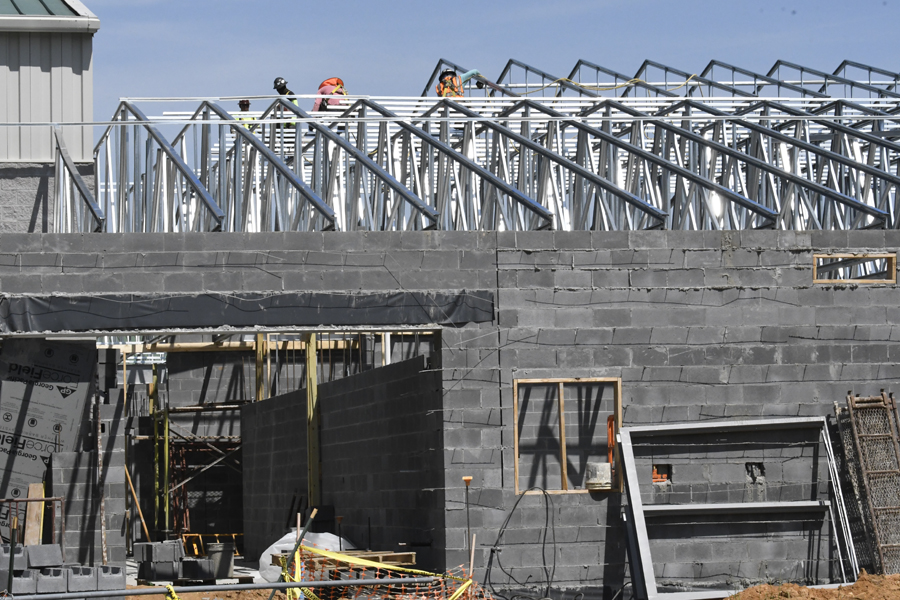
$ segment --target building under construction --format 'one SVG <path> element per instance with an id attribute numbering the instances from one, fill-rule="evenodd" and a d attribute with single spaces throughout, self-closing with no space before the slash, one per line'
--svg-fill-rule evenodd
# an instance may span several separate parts
<path id="1" fill-rule="evenodd" d="M 833 585 L 854 581 L 859 570 L 900 572 L 900 451 L 894 399 L 900 376 L 900 313 L 897 284 L 900 73 L 848 61 L 824 71 L 780 60 L 764 74 L 714 60 L 698 73 L 647 61 L 632 76 L 580 59 L 568 73 L 549 73 L 512 59 L 497 77 L 475 76 L 461 98 L 434 97 L 439 72 L 464 67 L 441 59 L 419 97 L 346 96 L 329 112 L 311 112 L 312 96 L 254 98 L 255 111 L 236 114 L 237 97 L 187 103 L 179 99 L 123 100 L 106 126 L 91 126 L 91 40 L 100 23 L 79 1 L 42 2 L 46 14 L 30 14 L 20 0 L 0 0 L 0 78 L 26 102 L 0 97 L 0 408 L 6 465 L 0 488 L 0 534 L 5 537 L 25 495 L 59 499 L 41 537 L 59 536 L 68 562 L 123 564 L 134 543 L 179 539 L 190 552 L 227 540 L 251 560 L 316 507 L 314 528 L 338 534 L 363 549 L 414 554 L 417 567 L 443 573 L 460 565 L 495 597 L 717 598 L 762 581 Z"/>

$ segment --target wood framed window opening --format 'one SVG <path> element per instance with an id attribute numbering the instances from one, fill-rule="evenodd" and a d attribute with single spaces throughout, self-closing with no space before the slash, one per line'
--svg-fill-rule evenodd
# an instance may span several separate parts
<path id="1" fill-rule="evenodd" d="M 845 284 L 849 283 L 864 284 L 897 284 L 897 253 L 834 253 L 832 254 L 814 254 L 813 275 L 813 282 L 820 284 Z M 868 275 L 854 275 L 852 272 L 861 270 L 867 263 L 876 263 L 876 261 L 884 261 L 885 268 Z M 845 273 L 847 277 L 836 277 L 835 274 L 841 272 Z"/>
<path id="2" fill-rule="evenodd" d="M 618 447 L 614 439 L 622 424 L 622 378 L 598 377 L 600 378 L 570 378 L 516 379 L 513 383 L 514 402 L 513 402 L 515 494 L 540 494 L 537 490 L 525 491 L 520 488 L 520 389 L 529 386 L 541 386 L 548 390 L 555 390 L 556 414 L 558 421 L 555 425 L 559 428 L 558 454 L 560 466 L 560 480 L 558 489 L 546 489 L 550 494 L 587 493 L 593 490 L 585 489 L 570 489 L 569 481 L 566 433 L 565 391 L 567 384 L 571 386 L 580 385 L 589 386 L 595 383 L 598 387 L 611 389 L 613 394 L 610 429 L 604 416 L 601 427 L 607 430 L 607 446 L 598 449 L 594 454 L 601 455 L 607 460 L 611 454 L 612 486 L 602 492 L 622 492 L 622 472 Z"/>

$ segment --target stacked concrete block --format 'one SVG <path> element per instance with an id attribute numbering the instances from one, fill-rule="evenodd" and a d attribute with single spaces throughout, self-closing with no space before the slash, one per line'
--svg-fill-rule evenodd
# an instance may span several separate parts
<path id="1" fill-rule="evenodd" d="M 68 582 L 68 592 L 95 591 L 98 589 L 97 570 L 93 567 L 76 566 L 69 569 Z"/>
<path id="2" fill-rule="evenodd" d="M 37 581 L 38 571 L 27 569 L 20 571 L 15 571 L 13 577 L 12 592 L 14 595 L 25 594 L 34 594 L 37 590 Z M 0 569 L 0 589 L 7 589 L 9 578 L 9 571 L 5 569 Z"/>
<path id="3" fill-rule="evenodd" d="M 10 544 L 0 544 L 0 568 L 8 570 L 12 561 L 12 568 L 14 572 L 22 571 L 28 568 L 28 561 L 25 546 L 18 544 L 14 547 Z"/>
<path id="4" fill-rule="evenodd" d="M 139 570 L 138 577 L 147 580 L 164 580 L 169 581 L 182 578 L 182 561 L 185 557 L 184 548 L 179 540 L 170 540 L 165 542 L 142 543 L 134 544 L 134 559 L 139 562 Z"/>
<path id="5" fill-rule="evenodd" d="M 28 568 L 37 569 L 45 567 L 54 567 L 61 566 L 63 563 L 61 548 L 59 544 L 43 544 L 41 545 L 31 545 L 25 547 Z"/>
<path id="6" fill-rule="evenodd" d="M 96 568 L 97 584 L 98 591 L 115 590 L 122 590 L 126 589 L 126 575 L 124 567 L 106 565 L 102 565 Z"/>
<path id="7" fill-rule="evenodd" d="M 99 485 L 97 481 L 97 465 L 96 452 L 64 453 L 55 453 L 50 460 L 48 494 L 66 497 L 65 531 L 66 551 L 64 562 L 73 564 L 96 565 L 101 563 L 102 531 L 100 520 L 100 500 L 102 492 L 104 504 L 107 563 L 124 567 L 125 555 L 125 527 L 124 516 L 126 507 L 125 494 L 126 493 L 124 451 L 114 450 L 104 454 L 103 469 Z M 57 514 L 57 522 L 62 517 Z"/>
<path id="8" fill-rule="evenodd" d="M 184 559 L 181 563 L 181 570 L 183 579 L 196 580 L 200 580 L 204 581 L 217 579 L 217 574 L 212 559 Z M 229 576 L 226 574 L 223 578 Z"/>
<path id="9" fill-rule="evenodd" d="M 54 567 L 46 567 L 37 571 L 36 580 L 36 592 L 40 594 L 47 593 L 64 593 L 68 591 L 68 576 L 70 572 L 68 568 Z"/>

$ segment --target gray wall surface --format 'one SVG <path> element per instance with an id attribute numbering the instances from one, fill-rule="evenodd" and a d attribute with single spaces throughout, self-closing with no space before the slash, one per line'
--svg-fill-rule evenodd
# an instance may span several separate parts
<path id="1" fill-rule="evenodd" d="M 115 291 L 172 294 L 241 291 L 321 290 L 360 293 L 389 290 L 487 290 L 496 292 L 496 321 L 442 330 L 442 349 L 431 367 L 442 370 L 446 565 L 467 563 L 464 475 L 473 475 L 470 516 L 477 538 L 476 577 L 482 579 L 490 545 L 517 499 L 513 491 L 512 384 L 515 378 L 601 376 L 622 377 L 625 424 L 638 424 L 781 416 L 827 415 L 849 390 L 867 396 L 895 388 L 900 376 L 900 313 L 897 285 L 825 285 L 812 283 L 813 252 L 897 251 L 900 235 L 897 231 L 811 232 L 456 232 L 138 235 L 0 236 L 0 293 L 87 294 Z M 545 553 L 540 539 L 546 514 L 540 497 L 526 496 L 519 504 L 500 543 L 503 568 L 519 581 L 546 582 L 542 566 L 557 556 L 553 588 L 596 588 L 610 598 L 624 581 L 624 542 L 618 493 L 553 495 L 556 551 L 548 540 Z M 515 585 L 495 563 L 490 580 L 497 585 Z"/>
<path id="2" fill-rule="evenodd" d="M 440 412 L 440 378 L 436 372 L 425 371 L 425 358 L 419 357 L 335 381 L 319 385 L 322 505 L 333 506 L 335 515 L 343 517 L 341 533 L 362 548 L 416 551 L 418 564 L 430 568 L 443 568 L 443 496 L 441 488 L 442 456 Z M 243 407 L 245 540 L 250 556 L 256 555 L 281 535 L 294 496 L 308 498 L 306 448 L 306 391 L 302 390 Z"/>
<path id="3" fill-rule="evenodd" d="M 93 115 L 92 34 L 69 32 L 8 32 L 0 32 L 0 88 L 6 93 L 0 94 L 0 122 L 8 123 L 49 122 L 92 122 Z M 49 162 L 53 160 L 55 144 L 52 138 L 52 131 L 49 127 L 0 127 L 0 162 Z M 93 134 L 90 127 L 80 126 L 63 127 L 66 144 L 73 159 L 77 162 L 92 162 Z"/>
<path id="4" fill-rule="evenodd" d="M 241 413 L 243 469 L 243 517 L 245 554 L 251 560 L 256 560 L 263 551 L 282 536 L 290 525 L 296 525 L 296 513 L 300 499 L 308 497 L 308 478 L 305 463 L 307 440 L 306 389 L 242 406 Z"/>
<path id="5" fill-rule="evenodd" d="M 379 550 L 416 551 L 418 567 L 443 570 L 443 517 L 441 407 L 441 379 L 436 371 L 426 371 L 425 358 L 421 356 L 319 386 L 322 504 L 335 506 L 335 516 L 343 516 L 342 533 L 359 546 Z"/>
<path id="6" fill-rule="evenodd" d="M 126 529 L 125 422 L 122 405 L 104 404 L 99 408 L 102 427 L 103 467 L 98 480 L 96 443 L 93 428 L 82 433 L 82 445 L 87 451 L 53 453 L 48 466 L 46 489 L 47 496 L 61 496 L 65 498 L 65 561 L 87 565 L 102 565 L 102 533 L 100 511 L 100 489 L 103 495 L 108 564 L 124 568 L 126 553 Z M 60 532 L 60 516 L 58 511 L 56 527 Z"/>

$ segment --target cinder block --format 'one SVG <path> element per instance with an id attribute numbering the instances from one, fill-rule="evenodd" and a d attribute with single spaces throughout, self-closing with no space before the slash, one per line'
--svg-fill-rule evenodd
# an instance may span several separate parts
<path id="1" fill-rule="evenodd" d="M 28 566 L 25 552 L 25 548 L 22 544 L 17 544 L 13 552 L 13 571 L 16 572 L 25 570 Z M 2 544 L 0 547 L 0 568 L 6 569 L 8 570 L 10 563 L 10 544 Z"/>
<path id="2" fill-rule="evenodd" d="M 216 575 L 213 564 L 212 559 L 186 559 L 181 562 L 183 578 L 195 580 L 207 580 L 216 579 Z"/>
<path id="3" fill-rule="evenodd" d="M 181 562 L 158 562 L 146 561 L 139 564 L 138 578 L 153 581 L 172 581 L 181 577 Z M 100 576 L 98 572 L 98 590 L 100 583 Z"/>
<path id="4" fill-rule="evenodd" d="M 133 546 L 133 555 L 136 562 L 152 561 L 152 549 L 153 543 L 135 543 Z"/>
<path id="5" fill-rule="evenodd" d="M 48 544 L 46 545 L 34 545 L 26 547 L 27 557 L 27 564 L 29 568 L 58 567 L 62 565 L 63 561 L 61 549 L 58 544 Z"/>
<path id="6" fill-rule="evenodd" d="M 24 570 L 17 574 L 14 574 L 12 594 L 16 595 L 21 594 L 31 594 L 36 593 L 36 586 L 37 572 L 32 570 Z M 9 574 L 8 570 L 0 569 L 0 589 L 5 589 L 7 586 Z"/>
<path id="7" fill-rule="evenodd" d="M 69 570 L 58 567 L 46 567 L 37 572 L 36 589 L 36 593 L 63 593 L 67 591 L 68 587 L 68 578 Z"/>
<path id="8" fill-rule="evenodd" d="M 68 583 L 68 592 L 94 591 L 97 590 L 97 576 L 95 568 L 91 567 L 86 567 L 78 566 L 69 568 Z"/>
<path id="9" fill-rule="evenodd" d="M 97 582 L 97 587 L 98 591 L 105 590 L 124 590 L 126 587 L 126 576 L 125 571 L 122 567 L 110 566 L 100 566 L 96 568 Z"/>

